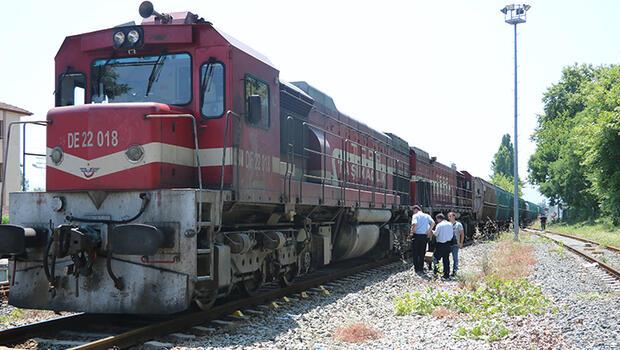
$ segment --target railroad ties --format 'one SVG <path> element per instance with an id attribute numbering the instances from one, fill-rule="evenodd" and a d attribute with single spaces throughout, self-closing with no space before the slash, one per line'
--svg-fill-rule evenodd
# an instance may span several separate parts
<path id="1" fill-rule="evenodd" d="M 242 325 L 254 318 L 262 317 L 269 312 L 278 312 L 294 304 L 331 296 L 333 292 L 347 289 L 350 283 L 360 284 L 377 273 L 381 269 L 403 266 L 398 258 L 390 258 L 381 261 L 352 264 L 321 270 L 309 275 L 301 277 L 291 286 L 284 288 L 266 285 L 256 296 L 229 301 L 218 304 L 208 311 L 188 312 L 166 317 L 139 317 L 128 315 L 101 315 L 79 314 L 0 331 L 0 347 L 34 342 L 44 348 L 56 347 L 76 349 L 106 349 L 114 347 L 121 348 L 143 344 L 145 348 L 159 349 L 172 347 L 172 343 L 192 340 L 198 337 L 232 329 Z"/>
<path id="2" fill-rule="evenodd" d="M 606 283 L 615 291 L 620 291 L 620 267 L 611 265 L 607 262 L 605 257 L 607 254 L 620 255 L 620 249 L 616 247 L 602 245 L 590 240 L 571 235 L 553 232 L 544 232 L 528 229 L 526 231 L 543 237 L 567 249 L 588 261 L 586 267 L 591 268 L 593 276 L 598 278 Z"/>

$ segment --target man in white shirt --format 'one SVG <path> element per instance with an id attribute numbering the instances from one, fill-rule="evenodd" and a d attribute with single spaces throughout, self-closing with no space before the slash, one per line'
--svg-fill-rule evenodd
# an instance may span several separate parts
<path id="1" fill-rule="evenodd" d="M 426 252 L 429 234 L 430 232 L 432 235 L 432 230 L 435 225 L 435 223 L 431 216 L 423 212 L 420 206 L 416 205 L 413 208 L 413 212 L 411 228 L 410 232 L 413 237 L 412 253 L 414 266 L 416 272 L 421 273 L 423 272 L 424 258 Z"/>
<path id="2" fill-rule="evenodd" d="M 452 277 L 456 276 L 459 266 L 458 257 L 459 249 L 463 247 L 464 239 L 464 230 L 463 226 L 460 222 L 456 220 L 456 215 L 453 211 L 448 214 L 448 218 L 451 223 L 453 227 L 453 232 L 456 238 L 452 240 L 451 251 L 453 260 Z"/>
<path id="3" fill-rule="evenodd" d="M 442 259 L 443 267 L 443 279 L 449 279 L 450 275 L 450 264 L 449 257 L 451 250 L 451 242 L 454 235 L 452 224 L 448 221 L 446 221 L 444 215 L 440 213 L 436 215 L 437 225 L 434 231 L 428 234 L 429 239 L 433 234 L 436 238 L 436 242 L 437 242 L 433 256 L 433 273 L 436 275 L 438 271 L 438 267 L 439 259 Z"/>

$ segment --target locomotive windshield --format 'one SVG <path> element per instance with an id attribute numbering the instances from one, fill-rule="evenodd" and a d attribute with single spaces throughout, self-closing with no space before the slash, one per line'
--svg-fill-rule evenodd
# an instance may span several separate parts
<path id="1" fill-rule="evenodd" d="M 135 57 L 100 59 L 93 62 L 91 69 L 92 91 L 91 103 L 140 102 L 156 102 L 175 105 L 183 105 L 189 103 L 191 99 L 191 59 L 189 54 L 161 54 L 163 55 Z"/>

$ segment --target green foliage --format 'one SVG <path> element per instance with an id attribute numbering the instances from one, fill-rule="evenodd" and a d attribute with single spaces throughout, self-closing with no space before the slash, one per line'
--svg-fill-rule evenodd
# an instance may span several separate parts
<path id="1" fill-rule="evenodd" d="M 508 334 L 508 330 L 498 318 L 503 315 L 512 316 L 521 316 L 533 314 L 541 314 L 551 310 L 551 302 L 542 293 L 541 289 L 525 279 L 509 280 L 489 276 L 473 290 L 464 290 L 453 294 L 443 291 L 439 291 L 429 288 L 422 292 L 407 293 L 403 296 L 396 298 L 394 302 L 396 315 L 407 315 L 411 314 L 428 315 L 438 308 L 444 308 L 468 315 L 477 323 L 470 328 L 463 328 L 458 331 L 458 336 L 464 336 L 487 339 L 491 341 L 500 339 Z"/>
<path id="2" fill-rule="evenodd" d="M 9 224 L 9 216 L 7 215 L 3 215 L 2 217 L 1 224 Z"/>
<path id="3" fill-rule="evenodd" d="M 606 219 L 598 219 L 594 222 L 587 222 L 574 224 L 558 223 L 552 223 L 549 229 L 555 232 L 570 234 L 578 236 L 592 240 L 600 244 L 620 247 L 620 230 Z"/>
<path id="4" fill-rule="evenodd" d="M 514 182 L 513 177 L 497 173 L 499 174 L 494 174 L 491 178 L 491 183 L 497 186 L 510 193 L 514 194 Z M 519 180 L 518 189 L 518 194 L 520 198 L 522 195 L 522 190 L 523 184 L 521 180 Z"/>
<path id="5" fill-rule="evenodd" d="M 7 315 L 0 316 L 0 324 L 8 324 L 13 322 L 19 319 L 23 316 L 24 312 L 23 310 L 19 309 L 14 309 L 12 312 Z"/>
<path id="6" fill-rule="evenodd" d="M 540 186 L 540 192 L 551 198 L 552 202 L 559 203 L 571 209 L 569 217 L 574 221 L 592 220 L 601 214 L 611 219 L 614 225 L 620 224 L 620 163 L 617 156 L 620 151 L 620 66 L 616 65 L 595 67 L 583 65 L 564 68 L 562 79 L 547 91 L 543 100 L 545 104 L 545 113 L 539 117 L 538 126 L 533 138 L 538 148 L 529 161 L 530 181 Z"/>
<path id="7" fill-rule="evenodd" d="M 492 171 L 491 182 L 501 188 L 509 192 L 514 194 L 514 186 L 513 182 L 514 176 L 514 148 L 509 134 L 504 134 L 499 148 L 493 159 L 491 169 Z M 520 197 L 522 194 L 522 183 L 519 178 L 518 191 Z"/>
<path id="8" fill-rule="evenodd" d="M 566 207 L 578 207 L 579 211 L 575 219 L 580 220 L 598 215 L 598 200 L 590 190 L 591 182 L 586 175 L 588 170 L 582 163 L 582 158 L 577 149 L 580 135 L 575 135 L 574 127 L 580 123 L 579 114 L 585 109 L 589 99 L 588 94 L 589 85 L 596 81 L 596 77 L 600 68 L 595 68 L 589 65 L 575 65 L 564 68 L 560 81 L 550 87 L 543 97 L 544 113 L 538 117 L 538 125 L 532 139 L 537 144 L 537 148 L 529 161 L 529 181 L 533 184 L 538 185 L 541 193 L 549 198 L 552 205 L 560 203 Z"/>
<path id="9" fill-rule="evenodd" d="M 505 134 L 502 138 L 499 149 L 493 158 L 492 165 L 492 170 L 493 174 L 501 174 L 510 177 L 514 177 L 514 148 L 509 134 Z"/>
<path id="10" fill-rule="evenodd" d="M 456 333 L 457 337 L 462 338 L 467 338 L 480 339 L 490 341 L 495 341 L 500 340 L 509 334 L 509 330 L 503 321 L 494 319 L 484 319 L 477 322 L 472 327 L 459 326 Z"/>

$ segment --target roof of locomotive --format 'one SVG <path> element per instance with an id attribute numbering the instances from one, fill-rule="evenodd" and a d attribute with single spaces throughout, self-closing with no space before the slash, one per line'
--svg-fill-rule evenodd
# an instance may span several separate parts
<path id="1" fill-rule="evenodd" d="M 211 28 L 233 47 L 234 47 L 253 57 L 263 63 L 275 69 L 277 68 L 268 57 L 239 40 L 216 27 L 211 23 L 188 11 L 176 12 L 168 14 L 173 18 L 167 23 L 162 23 L 153 16 L 147 18 L 143 20 L 140 26 L 145 27 L 151 27 L 155 26 L 162 27 L 176 27 L 186 25 L 196 27 L 207 27 Z M 136 26 L 136 22 L 132 21 L 120 25 L 90 32 L 83 33 L 72 35 L 66 37 L 58 52 L 61 51 L 67 39 L 78 37 L 92 36 L 94 40 L 99 40 L 102 38 L 96 34 L 122 27 L 132 26 Z M 109 48 L 112 48 L 112 44 L 110 41 Z"/>

